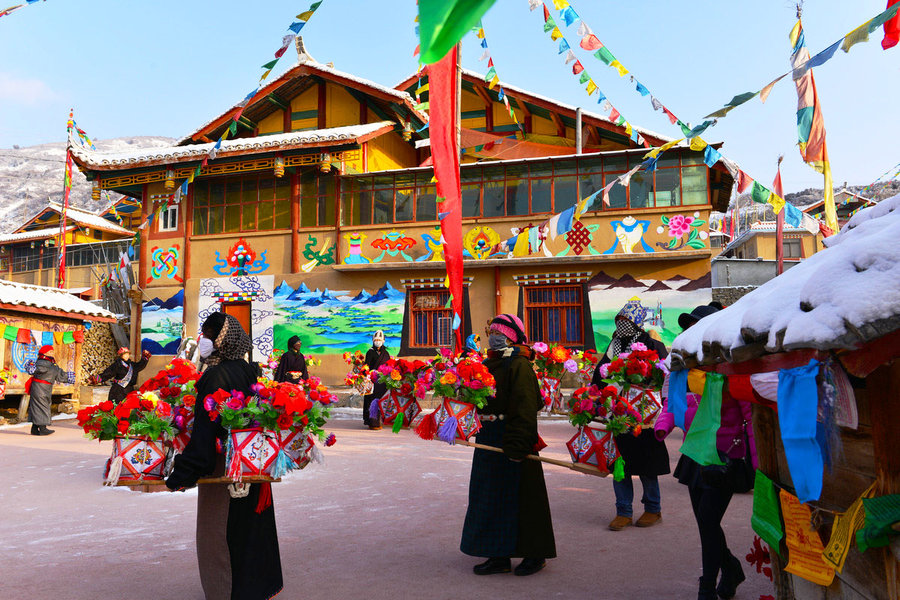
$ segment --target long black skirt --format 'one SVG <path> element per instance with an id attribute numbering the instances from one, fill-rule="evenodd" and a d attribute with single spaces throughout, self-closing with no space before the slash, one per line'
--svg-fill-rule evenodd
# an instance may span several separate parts
<path id="1" fill-rule="evenodd" d="M 498 453 L 475 448 L 470 479 L 469 501 L 460 548 L 467 555 L 479 557 L 508 557 L 555 558 L 556 552 L 548 496 L 540 462 L 531 460 L 515 462 Z M 497 447 L 501 447 L 504 427 L 503 421 L 485 422 L 476 437 L 476 443 Z"/>

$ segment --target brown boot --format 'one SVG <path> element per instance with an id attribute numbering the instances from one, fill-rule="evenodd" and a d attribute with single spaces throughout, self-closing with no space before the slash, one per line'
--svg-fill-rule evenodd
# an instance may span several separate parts
<path id="1" fill-rule="evenodd" d="M 609 523 L 608 528 L 613 531 L 619 531 L 623 529 L 632 525 L 632 518 L 624 516 L 618 515 Z"/>
<path id="2" fill-rule="evenodd" d="M 650 527 L 657 524 L 661 522 L 661 513 L 656 513 L 644 512 L 641 516 L 635 523 L 635 527 Z"/>

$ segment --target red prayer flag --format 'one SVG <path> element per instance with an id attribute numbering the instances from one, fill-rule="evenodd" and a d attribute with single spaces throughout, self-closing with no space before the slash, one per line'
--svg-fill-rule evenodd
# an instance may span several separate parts
<path id="1" fill-rule="evenodd" d="M 18 343 L 28 345 L 31 341 L 31 332 L 29 329 L 21 328 L 18 331 L 16 341 Z"/>
<path id="2" fill-rule="evenodd" d="M 614 108 L 612 108 L 612 110 L 609 116 L 609 119 L 614 122 L 617 121 L 620 116 L 621 116 L 618 110 Z"/>
<path id="3" fill-rule="evenodd" d="M 884 50 L 886 50 L 897 45 L 900 40 L 900 10 L 892 19 L 886 21 L 883 27 L 885 34 L 881 44 Z M 900 0 L 889 0 L 886 8 L 890 8 L 892 5 L 897 4 Z"/>
<path id="4" fill-rule="evenodd" d="M 579 62 L 581 61 L 576 60 L 576 61 L 573 65 L 572 70 L 573 74 L 577 75 L 577 74 L 581 73 L 584 69 L 583 65 Z"/>
<path id="5" fill-rule="evenodd" d="M 76 343 L 83 343 L 84 341 L 84 331 L 82 330 L 75 330 L 73 333 L 73 338 Z"/>
<path id="6" fill-rule="evenodd" d="M 752 185 L 754 180 L 741 170 L 738 177 L 738 192 L 742 193 Z"/>
<path id="7" fill-rule="evenodd" d="M 667 109 L 667 108 L 663 107 L 663 110 L 666 115 L 669 119 L 672 124 L 675 124 L 678 120 L 676 116 Z"/>
<path id="8" fill-rule="evenodd" d="M 453 320 L 459 317 L 459 327 L 454 331 L 456 352 L 462 351 L 463 270 L 462 226 L 459 141 L 456 130 L 456 120 L 458 115 L 457 80 L 457 68 L 458 54 L 455 46 L 448 54 L 428 67 L 430 98 L 430 121 L 429 126 L 434 169 L 437 182 L 437 195 L 443 199 L 438 209 L 440 213 L 446 213 L 440 223 L 444 244 L 444 255 L 451 298 L 451 307 L 454 314 Z"/>
<path id="9" fill-rule="evenodd" d="M 494 67 L 494 64 L 492 58 L 489 58 L 488 64 L 488 68 Z"/>
<path id="10" fill-rule="evenodd" d="M 545 3 L 543 6 L 544 19 L 545 23 L 550 17 L 550 13 Z"/>
<path id="11" fill-rule="evenodd" d="M 590 51 L 594 51 L 598 50 L 604 46 L 597 37 L 593 34 L 588 34 L 583 37 L 580 42 L 580 46 L 585 50 Z"/>

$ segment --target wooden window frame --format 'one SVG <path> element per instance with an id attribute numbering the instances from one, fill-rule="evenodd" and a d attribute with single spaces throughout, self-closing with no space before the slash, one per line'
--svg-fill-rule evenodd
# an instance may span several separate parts
<path id="1" fill-rule="evenodd" d="M 584 290 L 582 284 L 563 284 L 539 284 L 523 286 L 523 294 L 524 322 L 526 329 L 526 334 L 530 342 L 541 341 L 548 343 L 557 343 L 567 347 L 583 347 L 585 343 L 584 324 Z M 553 308 L 575 310 L 578 317 L 579 324 L 576 340 L 568 335 L 566 319 L 561 310 L 559 323 L 560 331 L 560 341 L 551 342 L 549 338 L 549 311 Z M 531 329 L 531 320 L 529 312 L 536 309 L 543 313 L 543 330 L 538 336 Z M 551 291 L 551 300 L 547 302 L 533 302 L 530 298 L 530 292 L 536 292 L 545 290 Z M 579 301 L 563 303 L 558 301 L 559 292 L 563 290 L 576 291 Z"/>
<path id="2" fill-rule="evenodd" d="M 409 349 L 426 349 L 446 347 L 453 343 L 453 336 L 450 326 L 452 322 L 452 310 L 446 307 L 446 303 L 449 299 L 449 291 L 441 288 L 413 288 L 408 290 L 410 316 L 409 339 Z M 433 327 L 432 319 L 434 314 L 438 319 L 446 318 L 448 340 L 446 344 L 442 344 L 440 340 L 433 339 L 432 335 Z M 416 307 L 417 297 L 435 295 L 445 300 L 437 302 L 436 306 L 430 307 Z M 426 327 L 427 340 L 423 343 L 419 343 L 417 339 L 417 320 L 421 316 L 425 316 L 428 320 Z"/>
<path id="3" fill-rule="evenodd" d="M 192 222 L 190 235 L 209 236 L 235 234 L 262 231 L 285 231 L 290 229 L 290 223 L 285 227 L 275 227 L 276 204 L 283 201 L 288 207 L 292 200 L 292 185 L 282 185 L 287 195 L 283 197 L 277 197 L 276 191 L 279 187 L 277 180 L 273 183 L 271 200 L 267 199 L 260 201 L 259 197 L 260 183 L 261 179 L 268 179 L 274 176 L 257 173 L 256 174 L 233 177 L 226 177 L 195 181 L 192 185 Z M 224 207 L 229 205 L 225 203 L 223 194 L 222 203 L 213 204 L 209 189 L 212 185 L 220 183 L 224 186 L 236 182 L 241 182 L 240 196 L 237 205 L 239 209 L 239 227 L 237 231 L 224 231 Z M 260 205 L 270 202 L 272 207 L 272 229 L 259 229 L 259 212 Z M 256 202 L 243 202 L 243 185 L 245 181 L 256 181 Z M 221 231 L 210 232 L 210 224 L 213 212 L 212 208 L 223 207 L 221 224 Z M 244 228 L 244 213 L 245 207 L 252 207 L 254 212 L 254 225 L 252 229 Z M 196 189 L 197 185 L 206 187 L 206 196 L 205 205 L 199 207 L 196 201 Z M 174 229 L 162 229 L 161 219 L 158 223 L 158 232 L 172 233 L 180 230 L 180 224 Z M 205 224 L 205 229 L 203 233 L 197 233 L 196 222 L 202 220 Z"/>

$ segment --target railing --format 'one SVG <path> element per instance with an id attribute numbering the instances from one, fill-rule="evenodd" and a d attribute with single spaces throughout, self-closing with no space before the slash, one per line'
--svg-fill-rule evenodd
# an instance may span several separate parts
<path id="1" fill-rule="evenodd" d="M 113 264 L 119 262 L 120 254 L 128 250 L 132 240 L 115 240 L 113 241 L 68 245 L 66 249 L 66 267 L 72 267 Z M 57 269 L 59 262 L 58 257 L 59 247 L 45 247 L 42 252 L 40 247 L 13 248 L 12 265 L 12 272 L 16 273 L 44 269 Z M 139 253 L 139 247 L 135 246 L 134 251 L 136 257 Z"/>

